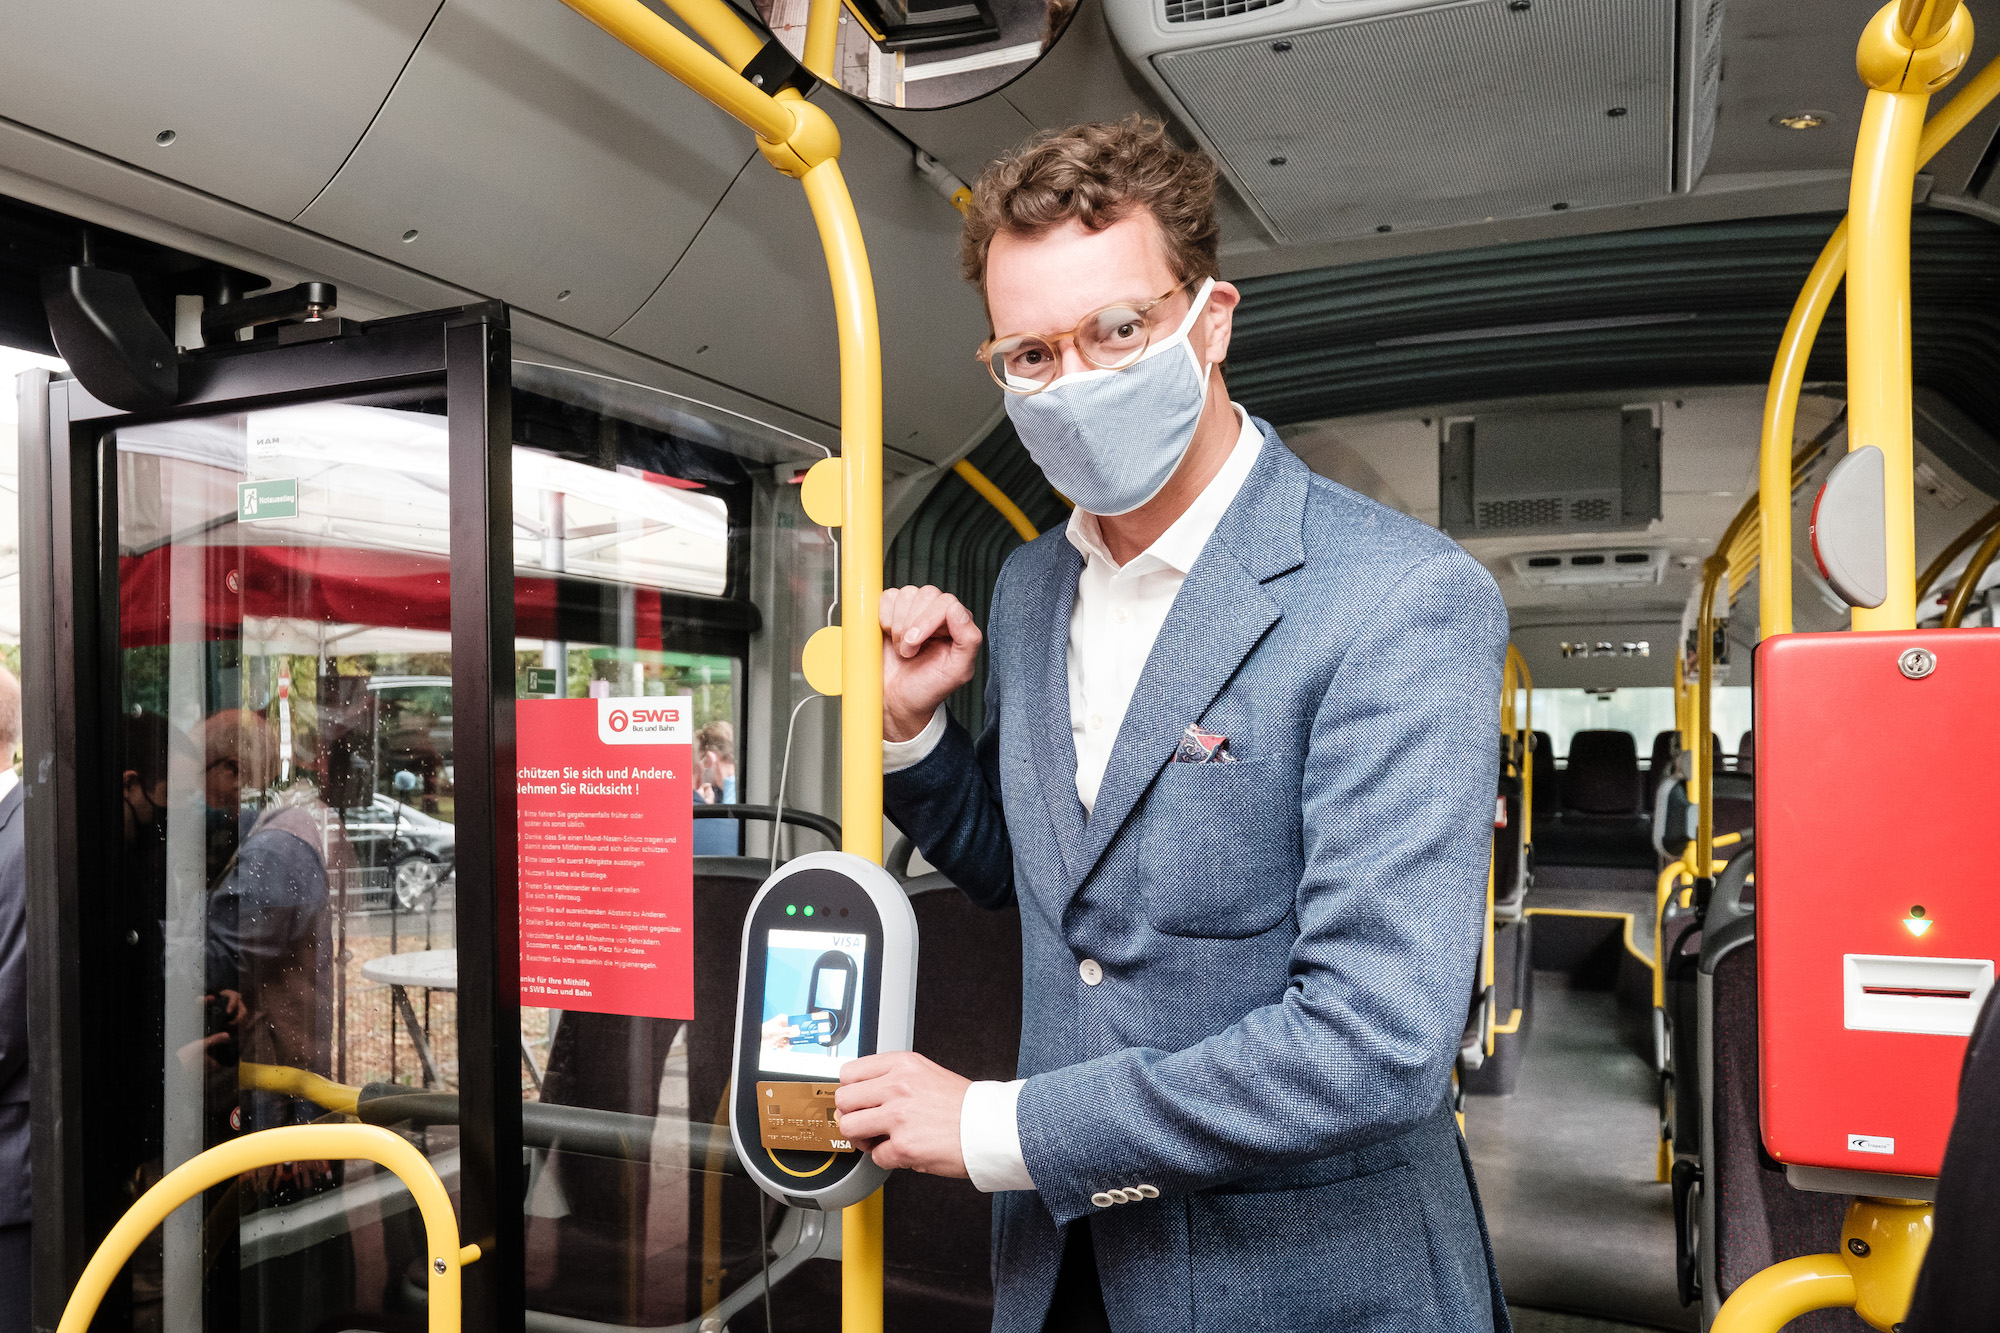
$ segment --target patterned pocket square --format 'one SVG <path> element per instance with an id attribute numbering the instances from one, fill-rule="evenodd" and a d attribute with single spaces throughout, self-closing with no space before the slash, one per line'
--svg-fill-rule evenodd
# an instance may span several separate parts
<path id="1" fill-rule="evenodd" d="M 1190 723 L 1181 737 L 1173 757 L 1173 762 L 1199 764 L 1237 762 L 1237 757 L 1228 750 L 1228 737 L 1205 732 L 1196 724 Z"/>

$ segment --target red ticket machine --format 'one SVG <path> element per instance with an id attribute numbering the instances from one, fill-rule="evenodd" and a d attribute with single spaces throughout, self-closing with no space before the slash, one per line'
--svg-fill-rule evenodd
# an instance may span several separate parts
<path id="1" fill-rule="evenodd" d="M 2000 792 L 2000 629 L 1779 635 L 1759 645 L 1756 674 L 1756 902 L 1764 1145 L 1786 1164 L 1922 1176 L 1938 1175 L 1952 1121 L 1964 1048 L 2000 960 L 2000 845 L 1994 803 Z"/>

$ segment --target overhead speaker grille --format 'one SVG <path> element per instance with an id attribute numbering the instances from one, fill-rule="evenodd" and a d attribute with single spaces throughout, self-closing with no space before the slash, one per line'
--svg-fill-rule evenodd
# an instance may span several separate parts
<path id="1" fill-rule="evenodd" d="M 1504 0 L 1473 1 L 1289 32 L 1157 55 L 1154 65 L 1254 204 L 1284 240 L 1306 241 L 1660 197 L 1672 189 L 1674 0 L 1541 0 L 1518 10 Z"/>

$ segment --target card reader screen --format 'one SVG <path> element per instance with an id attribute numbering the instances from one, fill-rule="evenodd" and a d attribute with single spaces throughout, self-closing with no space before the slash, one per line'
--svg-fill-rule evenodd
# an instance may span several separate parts
<path id="1" fill-rule="evenodd" d="M 867 936 L 857 933 L 773 929 L 768 932 L 759 1067 L 764 1072 L 834 1079 L 842 1063 L 858 1055 L 860 1026 L 858 1009 L 864 975 Z"/>

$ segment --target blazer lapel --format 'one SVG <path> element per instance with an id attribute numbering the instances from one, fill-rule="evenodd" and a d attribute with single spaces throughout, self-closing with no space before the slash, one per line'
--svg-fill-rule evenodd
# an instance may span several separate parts
<path id="1" fill-rule="evenodd" d="M 1046 809 L 1071 892 L 1078 882 L 1086 815 L 1076 791 L 1077 760 L 1071 724 L 1067 653 L 1070 625 L 1083 561 L 1081 553 L 1064 537 L 1054 542 L 1049 567 L 1035 585 L 1036 601 L 1025 620 L 1021 642 L 1029 646 L 1022 663 L 1028 717 L 1041 720 L 1026 727 L 1027 734 L 1044 738 L 1032 745 L 1037 786 Z"/>
<path id="2" fill-rule="evenodd" d="M 1080 862 L 1071 862 L 1075 889 L 1090 876 L 1152 782 L 1171 757 L 1187 725 L 1198 720 L 1283 612 L 1263 583 L 1303 563 L 1303 520 L 1310 475 L 1304 464 L 1264 426 L 1265 446 L 1252 472 L 1189 573 L 1152 648 L 1118 734 L 1098 796 L 1084 830 Z M 1075 580 L 1071 578 L 1059 643 L 1067 644 L 1067 607 L 1073 604 Z M 1074 776 L 1073 744 L 1064 747 Z"/>

